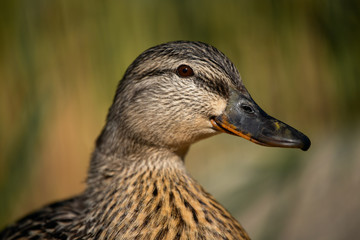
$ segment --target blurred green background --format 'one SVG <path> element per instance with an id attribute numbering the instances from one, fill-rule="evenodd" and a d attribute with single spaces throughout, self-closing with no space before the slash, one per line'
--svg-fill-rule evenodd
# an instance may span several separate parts
<path id="1" fill-rule="evenodd" d="M 0 228 L 44 204 L 80 193 L 84 188 L 84 181 L 94 142 L 102 127 L 116 87 L 126 68 L 142 51 L 154 45 L 174 40 L 199 40 L 215 46 L 226 54 L 237 66 L 249 91 L 260 106 L 270 114 L 301 130 L 311 138 L 313 144 L 308 152 L 291 149 L 264 148 L 242 139 L 223 134 L 200 142 L 193 146 L 186 160 L 187 167 L 194 177 L 225 206 L 243 225 L 254 239 L 360 239 L 360 66 L 360 2 L 356 0 L 242 1 L 167 1 L 163 0 L 105 1 L 16 0 L 0 2 Z"/>

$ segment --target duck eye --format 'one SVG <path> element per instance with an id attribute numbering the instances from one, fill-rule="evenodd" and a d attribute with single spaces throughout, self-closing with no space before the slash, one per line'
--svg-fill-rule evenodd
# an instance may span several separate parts
<path id="1" fill-rule="evenodd" d="M 194 73 L 191 67 L 187 65 L 180 65 L 177 69 L 177 74 L 181 77 L 189 77 L 194 75 Z"/>

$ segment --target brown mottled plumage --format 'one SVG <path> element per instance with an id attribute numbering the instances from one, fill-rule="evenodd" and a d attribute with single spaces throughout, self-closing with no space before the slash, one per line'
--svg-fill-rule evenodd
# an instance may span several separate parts
<path id="1" fill-rule="evenodd" d="M 243 85 L 239 73 L 227 57 L 216 49 L 204 43 L 180 41 L 163 44 L 149 49 L 143 53 L 130 65 L 119 85 L 104 128 L 96 143 L 96 148 L 92 156 L 87 182 L 87 187 L 84 193 L 71 199 L 50 205 L 22 219 L 0 233 L 0 239 L 249 239 L 248 235 L 236 220 L 208 193 L 189 175 L 184 166 L 184 158 L 190 145 L 199 140 L 221 132 L 226 132 L 241 136 L 260 144 L 278 146 L 308 148 L 311 143 L 300 133 L 279 121 L 269 125 L 270 119 L 253 101 Z M 261 117 L 267 123 L 266 131 L 254 127 Z M 233 107 L 229 107 L 239 95 L 240 99 Z M 244 130 L 238 128 L 237 123 L 245 125 Z M 236 104 L 238 110 L 236 114 L 232 112 Z M 268 136 L 277 135 L 276 141 Z M 246 118 L 235 120 L 241 116 Z"/>

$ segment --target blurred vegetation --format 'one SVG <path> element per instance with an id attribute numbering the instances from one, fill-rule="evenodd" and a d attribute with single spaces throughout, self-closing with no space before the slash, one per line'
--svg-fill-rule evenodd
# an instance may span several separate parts
<path id="1" fill-rule="evenodd" d="M 129 64 L 144 50 L 157 44 L 174 40 L 198 40 L 212 44 L 225 53 L 238 67 L 245 84 L 255 100 L 269 113 L 307 133 L 314 143 L 308 153 L 293 150 L 263 148 L 230 136 L 220 136 L 195 144 L 186 162 L 192 174 L 236 216 L 255 239 L 354 239 L 360 237 L 360 196 L 357 192 L 360 182 L 357 172 L 360 168 L 359 133 L 360 101 L 360 2 L 355 0 L 239 1 L 234 0 L 216 1 L 167 1 L 163 0 L 105 1 L 77 1 L 15 0 L 0 2 L 0 228 L 26 213 L 51 201 L 62 199 L 81 192 L 94 140 L 100 131 L 117 84 Z"/>

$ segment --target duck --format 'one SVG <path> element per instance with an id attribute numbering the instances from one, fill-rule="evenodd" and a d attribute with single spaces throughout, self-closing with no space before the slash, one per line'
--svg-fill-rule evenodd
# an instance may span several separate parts
<path id="1" fill-rule="evenodd" d="M 131 63 L 117 87 L 114 99 L 106 118 L 106 123 L 95 143 L 95 148 L 92 154 L 86 182 L 86 189 L 80 194 L 69 199 L 50 204 L 26 216 L 4 229 L 0 234 L 0 239 L 202 239 L 251 239 L 242 225 L 195 180 L 185 168 L 184 160 L 190 146 L 199 140 L 222 133 L 239 136 L 257 144 L 274 147 L 297 148 L 307 151 L 311 144 L 309 138 L 298 130 L 266 114 L 254 101 L 245 87 L 237 68 L 221 51 L 206 43 L 191 41 L 176 41 L 158 45 L 143 52 Z"/>

